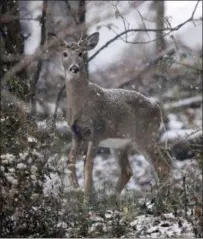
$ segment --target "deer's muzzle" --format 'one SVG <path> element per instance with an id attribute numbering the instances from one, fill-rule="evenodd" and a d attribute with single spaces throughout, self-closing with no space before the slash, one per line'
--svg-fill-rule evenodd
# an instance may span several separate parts
<path id="1" fill-rule="evenodd" d="M 79 72 L 80 69 L 78 65 L 75 64 L 71 66 L 69 70 L 71 72 L 77 74 L 75 73 Z"/>

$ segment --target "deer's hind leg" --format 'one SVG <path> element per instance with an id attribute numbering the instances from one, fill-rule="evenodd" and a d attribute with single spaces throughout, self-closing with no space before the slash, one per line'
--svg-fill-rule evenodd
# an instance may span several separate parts
<path id="1" fill-rule="evenodd" d="M 153 176 L 154 174 L 157 183 L 164 182 L 169 176 L 171 171 L 172 163 L 171 159 L 167 154 L 163 154 L 160 149 L 160 148 L 154 139 L 150 142 L 147 142 L 147 143 L 141 152 L 151 165 L 153 172 Z"/>
<path id="2" fill-rule="evenodd" d="M 132 177 L 133 173 L 130 162 L 129 161 L 129 145 L 121 149 L 113 149 L 112 151 L 118 162 L 118 163 L 120 170 L 120 175 L 117 182 L 116 187 L 115 189 L 117 194 L 120 194 L 130 179 Z"/>

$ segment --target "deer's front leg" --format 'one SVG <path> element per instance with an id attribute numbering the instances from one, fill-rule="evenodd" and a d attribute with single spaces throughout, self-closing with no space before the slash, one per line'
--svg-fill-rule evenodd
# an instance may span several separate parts
<path id="1" fill-rule="evenodd" d="M 81 144 L 81 140 L 77 137 L 73 135 L 72 138 L 72 140 L 70 152 L 68 158 L 68 163 L 67 161 L 68 166 L 68 170 L 69 169 L 71 173 L 70 174 L 70 178 L 71 186 L 75 188 L 78 188 L 79 186 L 78 179 L 76 173 L 76 166 L 75 168 L 77 154 L 78 154 Z"/>
<path id="2" fill-rule="evenodd" d="M 88 148 L 85 162 L 84 169 L 84 181 L 85 191 L 84 195 L 85 197 L 85 201 L 88 201 L 90 199 L 92 187 L 93 179 L 92 180 L 93 168 L 93 158 L 95 157 L 96 153 L 97 144 L 96 144 L 92 141 L 91 140 L 88 144 Z"/>

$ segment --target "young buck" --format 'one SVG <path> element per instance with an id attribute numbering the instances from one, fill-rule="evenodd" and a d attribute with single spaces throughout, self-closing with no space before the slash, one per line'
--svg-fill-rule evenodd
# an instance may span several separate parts
<path id="1" fill-rule="evenodd" d="M 159 162 L 163 159 L 156 141 L 157 135 L 161 120 L 161 112 L 159 106 L 151 101 L 143 95 L 133 90 L 115 89 L 105 89 L 88 81 L 85 72 L 85 64 L 83 54 L 92 49 L 97 45 L 99 38 L 99 33 L 97 32 L 78 42 L 69 44 L 64 41 L 61 47 L 61 54 L 64 70 L 65 80 L 67 95 L 67 120 L 72 132 L 72 142 L 68 160 L 68 167 L 71 173 L 70 176 L 71 183 L 74 188 L 79 187 L 75 166 L 76 162 L 76 157 L 80 152 L 82 142 L 87 141 L 88 145 L 86 156 L 86 161 L 84 167 L 84 175 L 85 197 L 90 198 L 92 183 L 93 160 L 97 148 L 103 140 L 114 139 L 123 140 L 125 146 L 125 150 L 119 149 L 118 159 L 120 168 L 120 175 L 116 187 L 116 191 L 119 195 L 132 176 L 132 171 L 126 150 L 129 145 L 134 145 L 135 149 L 146 158 L 160 175 Z M 164 173 L 169 170 L 164 169 Z"/>

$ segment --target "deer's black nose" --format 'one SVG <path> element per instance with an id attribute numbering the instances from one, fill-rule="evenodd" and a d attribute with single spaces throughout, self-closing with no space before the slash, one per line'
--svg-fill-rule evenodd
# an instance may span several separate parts
<path id="1" fill-rule="evenodd" d="M 76 73 L 80 70 L 78 66 L 76 65 L 72 65 L 70 68 L 70 70 L 71 72 Z"/>

